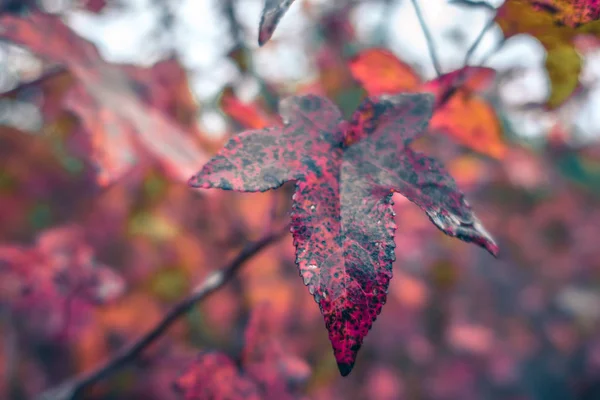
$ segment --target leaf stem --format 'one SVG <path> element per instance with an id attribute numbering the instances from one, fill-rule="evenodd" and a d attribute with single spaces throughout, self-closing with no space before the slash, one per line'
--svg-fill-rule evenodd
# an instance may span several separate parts
<path id="1" fill-rule="evenodd" d="M 440 64 L 437 57 L 435 50 L 435 46 L 431 34 L 428 29 L 423 16 L 419 5 L 418 4 L 417 0 L 411 0 L 411 1 L 420 24 L 427 43 L 428 48 L 436 74 L 438 77 L 442 75 Z"/>
<path id="2" fill-rule="evenodd" d="M 197 286 L 193 290 L 188 296 L 176 305 L 150 330 L 134 342 L 121 350 L 113 357 L 93 370 L 67 381 L 60 385 L 41 394 L 37 400 L 73 400 L 79 397 L 85 389 L 116 372 L 121 368 L 135 359 L 150 345 L 162 336 L 170 326 L 193 307 L 197 303 L 203 300 L 222 287 L 232 279 L 243 264 L 263 249 L 281 238 L 288 230 L 288 225 L 277 231 L 270 232 L 257 241 L 248 243 L 242 251 L 225 267 L 213 273 Z"/>

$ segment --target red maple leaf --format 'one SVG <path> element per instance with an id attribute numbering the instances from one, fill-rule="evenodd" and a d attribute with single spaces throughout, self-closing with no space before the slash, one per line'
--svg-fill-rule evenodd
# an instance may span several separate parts
<path id="1" fill-rule="evenodd" d="M 286 400 L 299 399 L 296 392 L 299 385 L 309 377 L 310 370 L 306 363 L 296 357 L 286 355 L 278 340 L 273 337 L 273 327 L 270 322 L 269 308 L 265 303 L 254 310 L 245 332 L 245 345 L 240 369 L 229 356 L 216 352 L 206 352 L 199 355 L 198 359 L 189 366 L 176 382 L 176 387 L 183 392 L 186 400 L 226 399 L 230 400 L 253 399 L 271 399 Z"/>
<path id="2" fill-rule="evenodd" d="M 106 184 L 120 177 L 135 162 L 139 155 L 148 152 L 163 164 L 175 178 L 189 177 L 204 155 L 193 137 L 166 118 L 163 113 L 147 106 L 138 98 L 134 83 L 122 69 L 110 65 L 102 59 L 93 45 L 77 35 L 65 25 L 59 17 L 33 11 L 27 18 L 21 18 L 11 15 L 3 15 L 0 19 L 0 37 L 26 47 L 34 53 L 50 61 L 65 65 L 77 80 L 67 95 L 65 107 L 81 119 L 83 126 L 92 139 L 92 159 L 98 167 L 100 183 Z"/>
<path id="3" fill-rule="evenodd" d="M 259 37 L 258 41 L 260 46 L 264 45 L 272 36 L 276 27 L 285 13 L 290 7 L 294 0 L 265 0 L 265 4 L 261 15 L 261 19 L 259 29 Z"/>
<path id="4" fill-rule="evenodd" d="M 199 188 L 215 188 L 251 192 L 274 189 L 291 180 L 296 182 L 291 227 L 296 248 L 296 260 L 302 277 L 321 309 L 340 371 L 344 376 L 350 373 L 363 340 L 386 300 L 387 287 L 392 276 L 392 263 L 395 259 L 393 238 L 395 229 L 391 199 L 393 192 L 399 192 L 424 210 L 435 225 L 448 235 L 479 244 L 495 255 L 499 249 L 473 213 L 453 180 L 438 161 L 409 149 L 409 143 L 425 129 L 432 113 L 433 96 L 426 94 L 404 94 L 393 97 L 369 97 L 357 108 L 349 122 L 342 120 L 340 111 L 328 99 L 313 95 L 288 98 L 280 104 L 280 113 L 285 124 L 281 127 L 247 131 L 236 136 L 190 180 L 190 185 Z"/>

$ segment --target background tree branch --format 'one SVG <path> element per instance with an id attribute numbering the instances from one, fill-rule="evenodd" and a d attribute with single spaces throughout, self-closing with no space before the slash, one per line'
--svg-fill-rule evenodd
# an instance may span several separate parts
<path id="1" fill-rule="evenodd" d="M 431 33 L 429 31 L 419 6 L 417 0 L 411 0 L 413 6 L 422 29 L 425 37 L 432 62 L 435 70 L 438 77 L 442 74 L 442 70 L 436 53 L 435 46 Z"/>
<path id="2" fill-rule="evenodd" d="M 143 336 L 120 351 L 110 359 L 92 371 L 85 373 L 39 395 L 38 400 L 71 400 L 79 398 L 85 389 L 116 372 L 121 368 L 134 360 L 150 345 L 162 336 L 172 324 L 191 309 L 194 305 L 203 300 L 229 282 L 235 275 L 243 264 L 262 250 L 279 239 L 289 230 L 288 224 L 276 231 L 272 231 L 256 241 L 248 243 L 244 248 L 229 265 L 211 274 L 191 292 L 189 296 L 181 301 L 169 312 L 165 315 L 161 321 Z"/>

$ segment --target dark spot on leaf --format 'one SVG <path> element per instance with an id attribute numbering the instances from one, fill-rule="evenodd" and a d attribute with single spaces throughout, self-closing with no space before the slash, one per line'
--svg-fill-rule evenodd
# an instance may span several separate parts
<path id="1" fill-rule="evenodd" d="M 224 178 L 221 178 L 219 183 L 218 186 L 224 190 L 232 190 L 233 188 L 231 182 Z"/>

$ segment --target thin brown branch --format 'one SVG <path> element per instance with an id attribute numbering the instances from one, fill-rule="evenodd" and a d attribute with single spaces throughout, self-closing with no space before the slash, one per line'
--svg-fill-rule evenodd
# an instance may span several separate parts
<path id="1" fill-rule="evenodd" d="M 486 24 L 477 37 L 466 53 L 465 58 L 463 64 L 466 66 L 469 62 L 475 51 L 479 45 L 481 41 L 487 32 L 494 26 L 495 22 L 495 18 L 491 18 Z"/>
<path id="2" fill-rule="evenodd" d="M 464 65 L 468 65 L 469 61 L 485 35 L 495 24 L 495 17 L 492 17 L 484 27 L 474 42 L 468 50 L 465 56 Z M 493 12 L 494 16 L 496 15 L 497 9 L 489 3 L 483 1 L 463 0 L 450 0 L 449 3 L 468 7 L 484 9 Z M 505 39 L 503 39 L 492 52 L 487 54 L 478 65 L 483 65 L 491 55 L 492 55 L 503 46 Z"/>
<path id="3" fill-rule="evenodd" d="M 449 3 L 468 7 L 477 8 L 487 9 L 492 11 L 496 11 L 495 7 L 488 3 L 484 1 L 462 0 L 450 0 Z"/>
<path id="4" fill-rule="evenodd" d="M 430 55 L 436 74 L 438 77 L 442 75 L 440 64 L 437 57 L 433 40 L 431 34 L 428 29 L 421 11 L 419 6 L 417 0 L 411 0 L 413 6 L 425 37 Z"/>
<path id="5" fill-rule="evenodd" d="M 162 336 L 170 326 L 193 307 L 197 303 L 203 300 L 223 286 L 233 278 L 243 264 L 266 247 L 281 238 L 288 230 L 287 224 L 283 229 L 269 233 L 259 240 L 254 242 L 248 243 L 245 247 L 229 265 L 213 273 L 194 289 L 189 296 L 184 299 L 171 309 L 158 324 L 137 340 L 120 351 L 113 357 L 92 371 L 83 374 L 41 394 L 37 400 L 73 400 L 78 398 L 87 388 L 113 374 L 134 360 L 150 345 Z"/>
<path id="6" fill-rule="evenodd" d="M 437 108 L 443 106 L 456 92 L 464 83 L 466 78 L 466 69 L 463 69 L 461 73 L 455 81 L 449 86 L 436 105 Z M 487 32 L 494 26 L 495 22 L 495 18 L 491 18 L 486 24 L 481 31 L 475 40 L 466 53 L 465 58 L 462 64 L 466 67 L 475 51 L 479 45 L 481 41 Z M 487 59 L 487 55 L 486 55 L 480 64 L 484 64 Z"/>
<path id="7" fill-rule="evenodd" d="M 507 40 L 508 39 L 504 38 L 499 42 L 497 43 L 493 49 L 489 52 L 481 59 L 479 65 L 483 65 L 488 62 L 490 58 L 497 54 L 503 48 L 507 41 Z"/>
<path id="8" fill-rule="evenodd" d="M 261 92 L 270 109 L 276 110 L 279 98 L 278 94 L 274 91 L 256 71 L 251 49 L 246 45 L 244 28 L 237 16 L 236 11 L 236 6 L 237 0 L 222 0 L 222 12 L 228 22 L 230 35 L 234 43 L 232 50 L 238 49 L 242 54 L 243 60 L 239 66 L 243 72 L 240 76 L 240 80 L 245 77 L 250 77 L 258 83 Z"/>

